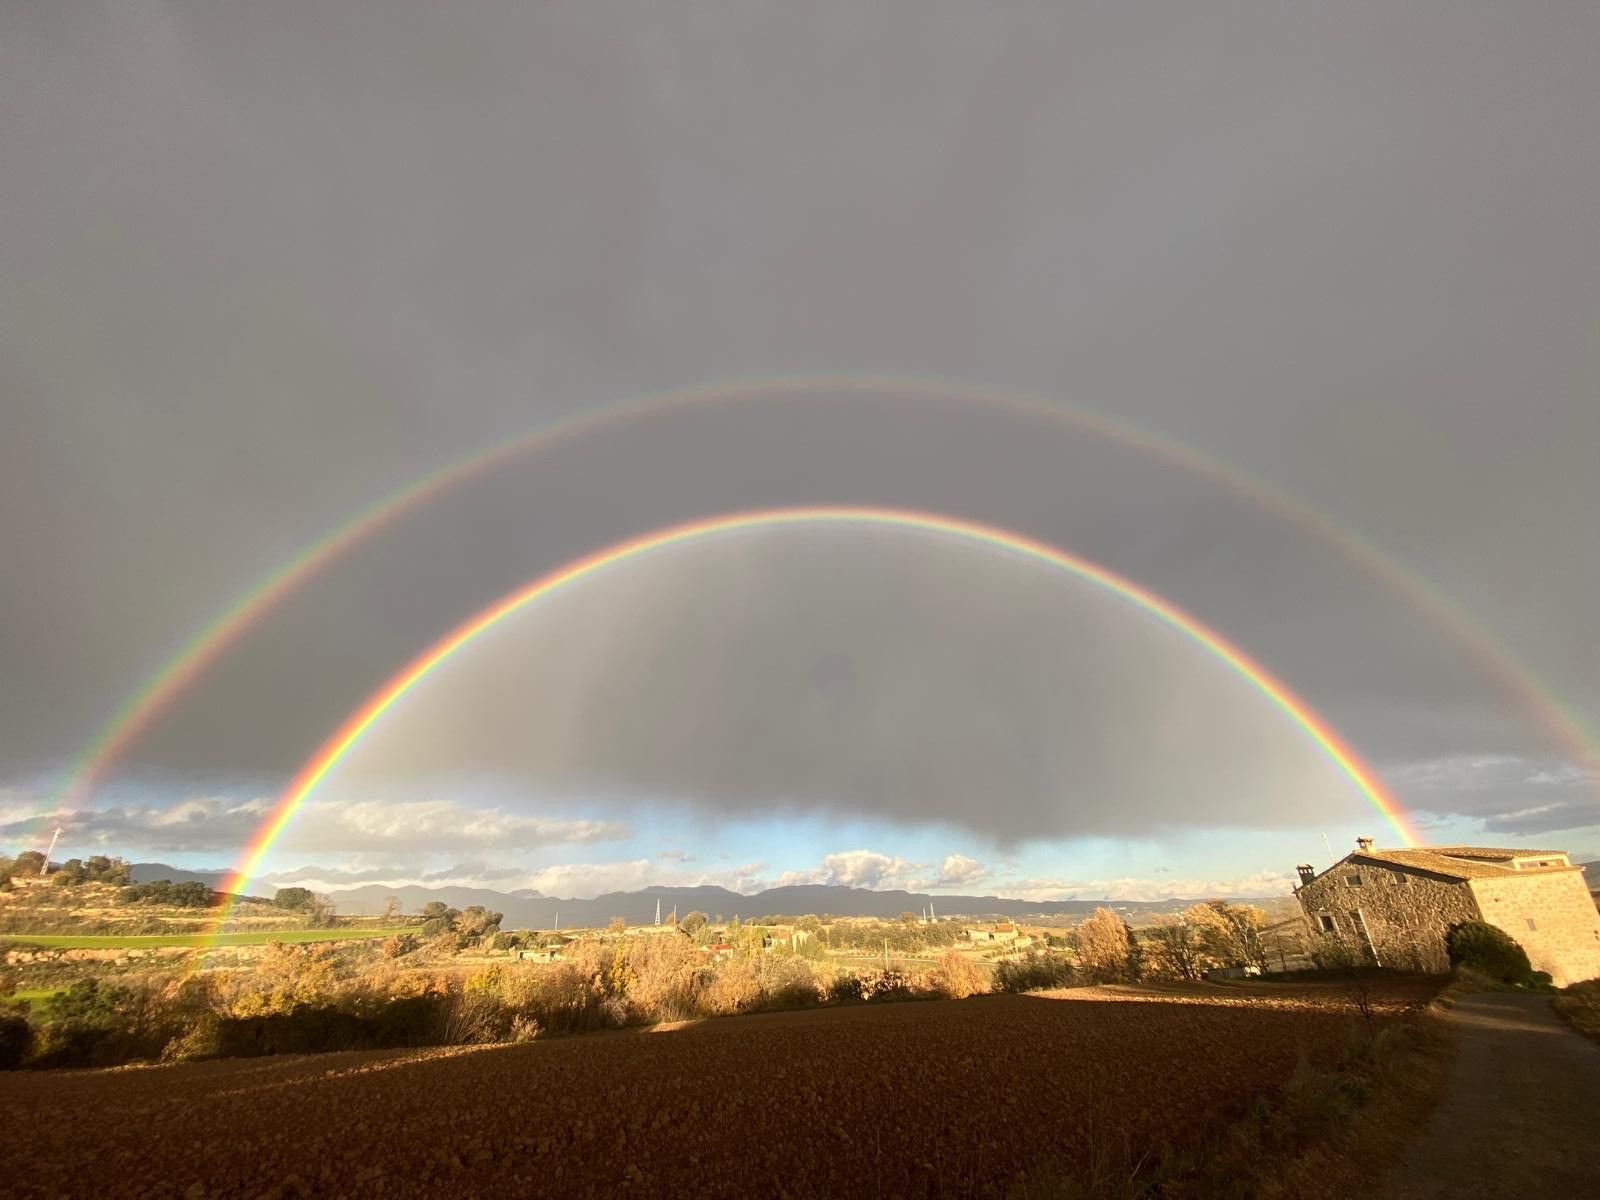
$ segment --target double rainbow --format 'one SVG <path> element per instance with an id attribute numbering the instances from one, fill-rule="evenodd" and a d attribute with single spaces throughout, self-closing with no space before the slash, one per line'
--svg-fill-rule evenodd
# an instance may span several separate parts
<path id="1" fill-rule="evenodd" d="M 1187 447 L 1096 414 L 1005 392 L 919 379 L 826 376 L 753 381 L 670 392 L 587 410 L 499 444 L 429 474 L 369 506 L 261 580 L 174 653 L 109 719 L 73 761 L 55 797 L 58 808 L 85 802 L 113 765 L 203 672 L 290 593 L 352 549 L 419 508 L 507 464 L 649 415 L 710 406 L 834 396 L 923 398 L 989 409 L 1020 419 L 1052 423 L 1120 445 L 1195 476 L 1269 512 L 1330 549 L 1403 598 L 1434 627 L 1447 633 L 1577 762 L 1600 770 L 1598 743 L 1554 693 L 1521 665 L 1478 623 L 1414 571 L 1384 553 L 1377 545 L 1281 492 Z"/>

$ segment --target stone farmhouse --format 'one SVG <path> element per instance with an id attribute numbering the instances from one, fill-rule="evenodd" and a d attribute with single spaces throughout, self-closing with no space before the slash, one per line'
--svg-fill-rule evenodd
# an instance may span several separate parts
<path id="1" fill-rule="evenodd" d="M 1013 922 L 1001 922 L 986 928 L 980 927 L 969 929 L 966 935 L 973 944 L 987 947 L 1003 945 L 1012 949 L 1021 949 L 1032 944 L 1033 938 L 1024 932 Z"/>
<path id="2" fill-rule="evenodd" d="M 1358 838 L 1358 849 L 1320 874 L 1304 863 L 1297 868 L 1301 884 L 1294 891 L 1315 934 L 1353 939 L 1384 965 L 1440 971 L 1446 965 L 1445 936 L 1452 925 L 1465 920 L 1481 920 L 1505 930 L 1525 949 L 1534 969 L 1548 972 L 1558 987 L 1600 976 L 1600 916 L 1580 868 L 1571 864 L 1566 851 L 1450 846 L 1393 850 L 1377 850 L 1371 838 Z"/>

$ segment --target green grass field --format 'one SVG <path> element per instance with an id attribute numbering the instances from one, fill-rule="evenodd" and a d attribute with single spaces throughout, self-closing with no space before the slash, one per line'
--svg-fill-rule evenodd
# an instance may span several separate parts
<path id="1" fill-rule="evenodd" d="M 59 993 L 63 989 L 53 988 L 44 988 L 40 989 L 20 989 L 5 999 L 19 1001 L 28 1001 L 34 1003 L 41 1003 L 45 1000 Z"/>
<path id="2" fill-rule="evenodd" d="M 224 932 L 210 942 L 204 934 L 102 935 L 0 933 L 0 941 L 45 948 L 90 949 L 176 947 L 197 947 L 207 943 L 223 946 L 259 945 L 274 941 L 302 943 L 341 940 L 382 938 L 412 931 L 412 926 L 377 928 L 298 929 L 274 931 Z"/>

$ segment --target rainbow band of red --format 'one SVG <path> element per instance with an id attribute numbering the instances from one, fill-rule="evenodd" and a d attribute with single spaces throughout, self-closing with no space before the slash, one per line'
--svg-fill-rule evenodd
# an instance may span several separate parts
<path id="1" fill-rule="evenodd" d="M 538 577 L 461 624 L 405 666 L 348 717 L 299 770 L 255 834 L 222 890 L 238 895 L 250 883 L 267 853 L 307 798 L 342 758 L 400 699 L 452 655 L 534 601 L 620 562 L 722 533 L 822 523 L 869 525 L 937 533 L 1004 550 L 1065 571 L 1118 595 L 1204 647 L 1252 685 L 1301 728 L 1339 768 L 1407 846 L 1416 841 L 1395 798 L 1372 770 L 1323 718 L 1257 661 L 1212 629 L 1148 589 L 1097 564 L 1020 533 L 961 519 L 921 511 L 854 507 L 795 507 L 720 515 L 670 527 L 613 544 Z M 213 933 L 228 916 L 225 908 L 214 921 Z"/>
<path id="2" fill-rule="evenodd" d="M 768 399 L 848 394 L 925 396 L 986 407 L 1021 418 L 1056 423 L 1121 445 L 1208 481 L 1281 518 L 1329 547 L 1401 596 L 1438 627 L 1444 629 L 1579 763 L 1600 770 L 1600 742 L 1560 698 L 1506 651 L 1479 623 L 1419 575 L 1370 541 L 1276 489 L 1181 444 L 1097 414 L 1025 396 L 934 380 L 823 376 L 751 381 L 688 389 L 618 402 L 556 421 L 430 473 L 362 510 L 261 580 L 181 647 L 113 714 L 73 761 L 56 798 L 67 806 L 86 800 L 116 761 L 203 672 L 289 593 L 358 545 L 420 507 L 514 460 L 658 411 Z"/>

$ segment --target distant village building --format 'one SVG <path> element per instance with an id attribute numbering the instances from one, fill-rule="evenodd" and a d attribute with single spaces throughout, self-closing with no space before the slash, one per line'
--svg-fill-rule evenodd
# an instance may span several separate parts
<path id="1" fill-rule="evenodd" d="M 1445 938 L 1451 925 L 1477 919 L 1501 928 L 1525 948 L 1533 969 L 1548 972 L 1558 987 L 1600 976 L 1600 918 L 1580 867 L 1573 866 L 1566 851 L 1453 846 L 1392 850 L 1377 850 L 1371 838 L 1359 838 L 1357 850 L 1318 875 L 1307 863 L 1297 867 L 1301 884 L 1294 890 L 1314 934 L 1355 939 L 1383 965 L 1443 969 L 1446 963 Z"/>
<path id="2" fill-rule="evenodd" d="M 564 950 L 578 938 L 556 932 L 540 933 L 536 931 L 529 940 L 538 944 L 525 946 L 516 952 L 516 958 L 520 961 L 555 962 L 564 960 Z"/>
<path id="3" fill-rule="evenodd" d="M 989 927 L 980 927 L 969 930 L 968 935 L 971 941 L 979 945 L 999 944 L 1022 946 L 1030 944 L 1032 940 L 1028 935 L 1022 933 L 1013 922 L 1002 922 Z"/>
<path id="4" fill-rule="evenodd" d="M 763 936 L 762 947 L 764 951 L 770 952 L 786 948 L 798 954 L 801 947 L 811 940 L 811 934 L 805 930 L 780 927 L 772 927 Z"/>

